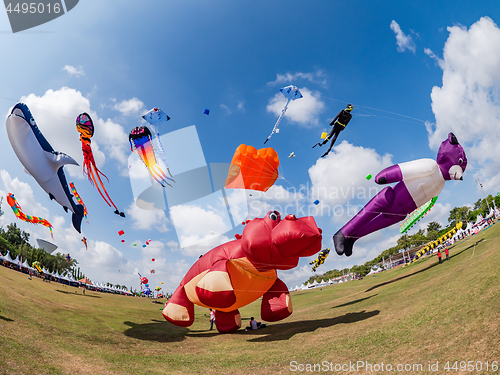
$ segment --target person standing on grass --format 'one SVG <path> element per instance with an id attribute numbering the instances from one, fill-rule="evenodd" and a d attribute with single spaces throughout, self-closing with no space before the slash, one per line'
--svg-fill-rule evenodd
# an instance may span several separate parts
<path id="1" fill-rule="evenodd" d="M 447 247 L 445 250 L 446 260 L 449 261 L 449 250 Z"/>
<path id="2" fill-rule="evenodd" d="M 440 265 L 442 262 L 442 258 L 441 251 L 439 248 L 437 255 L 439 262 Z"/>
<path id="3" fill-rule="evenodd" d="M 214 310 L 210 309 L 209 308 L 210 312 L 210 330 L 214 329 L 213 328 L 213 324 L 215 323 L 215 314 Z"/>

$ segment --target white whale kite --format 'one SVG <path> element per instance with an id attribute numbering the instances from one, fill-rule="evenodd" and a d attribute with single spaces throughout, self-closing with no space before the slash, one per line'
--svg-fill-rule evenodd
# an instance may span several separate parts
<path id="1" fill-rule="evenodd" d="M 72 218 L 72 222 L 75 229 L 80 232 L 82 219 L 84 214 L 84 209 L 83 205 L 74 203 L 64 172 L 63 167 L 66 164 L 70 164 L 79 165 L 74 159 L 64 153 L 55 151 L 40 131 L 28 107 L 23 103 L 18 103 L 13 108 L 6 121 L 6 127 L 9 140 L 19 160 L 24 167 L 26 172 L 35 178 L 37 182 L 47 194 L 49 194 L 50 199 L 54 199 L 63 207 L 66 212 L 69 210 L 73 213 Z"/>

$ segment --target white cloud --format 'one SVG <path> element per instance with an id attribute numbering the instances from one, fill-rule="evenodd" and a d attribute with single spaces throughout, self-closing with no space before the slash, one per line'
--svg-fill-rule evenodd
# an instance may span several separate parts
<path id="1" fill-rule="evenodd" d="M 128 136 L 123 127 L 110 119 L 104 120 L 96 116 L 95 112 L 91 112 L 91 114 L 96 130 L 94 137 L 97 141 L 104 145 L 106 149 L 109 153 L 110 157 L 120 162 L 122 166 L 126 166 L 129 152 L 130 151 L 129 147 Z M 92 148 L 94 151 L 94 141 L 92 144 Z"/>
<path id="2" fill-rule="evenodd" d="M 429 56 L 429 57 L 433 59 L 439 64 L 441 64 L 442 60 L 437 56 L 434 53 L 431 49 L 427 48 L 425 48 L 424 51 L 425 54 Z"/>
<path id="3" fill-rule="evenodd" d="M 296 286 L 301 286 L 303 282 L 307 281 L 310 277 L 317 274 L 312 271 L 312 266 L 308 265 L 303 266 L 294 268 L 294 269 L 284 271 L 280 270 L 278 272 L 279 277 L 288 287 L 290 290 Z M 310 259 L 315 258 L 314 256 Z"/>
<path id="4" fill-rule="evenodd" d="M 231 109 L 228 105 L 224 104 L 220 104 L 220 107 L 227 111 L 228 114 L 232 114 L 235 111 L 245 113 L 246 110 L 244 105 L 244 101 L 242 101 L 238 100 L 235 108 L 233 109 Z"/>
<path id="5" fill-rule="evenodd" d="M 67 72 L 72 76 L 80 77 L 81 76 L 85 75 L 85 73 L 82 67 L 76 68 L 72 66 L 68 65 L 65 65 L 63 69 L 63 70 Z"/>
<path id="6" fill-rule="evenodd" d="M 89 113 L 94 123 L 95 133 L 92 139 L 92 149 L 96 165 L 101 169 L 105 163 L 106 157 L 100 147 L 101 144 L 109 152 L 111 157 L 126 165 L 126 154 L 128 138 L 124 131 L 123 127 L 109 119 L 105 121 L 98 116 L 96 112 L 91 111 L 90 101 L 78 91 L 67 87 L 56 90 L 47 90 L 43 96 L 32 94 L 21 97 L 20 101 L 28 105 L 41 132 L 55 150 L 66 153 L 78 162 L 80 166 L 68 165 L 63 169 L 73 177 L 82 178 L 83 155 L 78 132 L 75 125 L 76 117 L 81 113 L 85 112 Z"/>
<path id="7" fill-rule="evenodd" d="M 189 255 L 199 255 L 200 251 L 204 252 L 230 240 L 227 236 L 222 235 L 232 229 L 227 217 L 227 213 L 215 207 L 207 207 L 203 208 L 196 205 L 177 205 L 170 208 L 170 214 L 176 229 L 180 244 L 184 251 Z"/>
<path id="8" fill-rule="evenodd" d="M 252 192 L 252 197 L 248 197 L 248 206 L 249 212 L 248 216 L 252 218 L 259 217 L 259 218 L 263 217 L 270 211 L 275 210 L 280 212 L 282 218 L 289 214 L 294 214 L 299 217 L 311 215 L 315 213 L 315 205 L 308 201 L 309 191 L 307 186 L 301 186 L 299 191 L 292 187 L 290 188 L 284 188 L 283 186 L 275 184 L 266 192 L 256 191 Z"/>
<path id="9" fill-rule="evenodd" d="M 341 143 L 334 147 L 332 151 L 327 157 L 317 160 L 316 164 L 309 168 L 309 174 L 312 184 L 311 188 L 312 200 L 318 199 L 320 203 L 318 207 L 319 214 L 330 216 L 336 221 L 341 221 L 353 216 L 359 208 L 351 205 L 351 203 L 364 204 L 383 188 L 374 182 L 375 175 L 383 169 L 393 164 L 391 160 L 392 155 L 386 154 L 382 156 L 377 154 L 375 150 L 353 145 L 343 140 Z M 374 177 L 370 180 L 365 179 L 369 173 Z"/>
<path id="10" fill-rule="evenodd" d="M 191 256 L 198 256 L 222 244 L 234 239 L 227 236 L 227 233 L 233 230 L 225 202 L 222 199 L 213 201 L 213 206 L 209 201 L 203 202 L 200 201 L 201 205 L 179 205 L 170 207 L 170 213 L 171 219 L 174 224 L 182 253 Z M 233 202 L 229 202 L 231 210 L 238 209 L 237 205 L 239 200 L 238 196 L 231 198 L 228 193 L 228 200 L 233 200 Z M 238 220 L 238 210 L 233 213 L 233 220 Z M 171 246 L 171 250 L 176 251 L 175 246 Z M 234 224 L 238 226 L 239 222 Z"/>
<path id="11" fill-rule="evenodd" d="M 191 233 L 201 235 L 207 234 L 211 232 L 223 233 L 231 229 L 227 224 L 223 216 L 218 213 L 217 210 L 207 210 L 200 207 L 192 205 L 178 205 L 170 208 L 172 219 L 181 230 L 185 234 Z"/>
<path id="12" fill-rule="evenodd" d="M 305 127 L 309 127 L 319 124 L 318 116 L 324 111 L 325 105 L 321 98 L 321 94 L 316 91 L 314 92 L 304 87 L 299 89 L 303 96 L 303 98 L 297 99 L 289 103 L 287 111 L 284 117 L 290 121 Z M 276 116 L 280 116 L 287 100 L 280 91 L 270 99 L 266 109 L 267 111 L 276 115 Z"/>
<path id="13" fill-rule="evenodd" d="M 415 229 L 411 230 L 410 234 L 417 231 L 421 229 L 425 231 L 430 222 L 438 222 L 444 229 L 448 224 L 448 220 L 449 214 L 452 208 L 451 203 L 442 204 L 437 202 L 432 209 L 418 222 Z"/>
<path id="14" fill-rule="evenodd" d="M 220 104 L 220 107 L 224 109 L 229 113 L 227 114 L 231 114 L 232 112 L 227 105 L 223 104 Z"/>
<path id="15" fill-rule="evenodd" d="M 154 203 L 143 202 L 140 203 L 141 207 L 146 207 L 150 206 L 150 209 L 143 209 L 137 206 L 134 200 L 126 210 L 127 215 L 133 220 L 134 227 L 137 229 L 151 230 L 155 229 L 162 233 L 169 231 L 168 225 L 169 221 L 165 214 L 163 210 L 154 209 Z"/>
<path id="16" fill-rule="evenodd" d="M 134 97 L 134 98 L 127 100 L 123 100 L 122 102 L 115 104 L 113 108 L 116 110 L 120 111 L 123 115 L 128 115 L 136 113 L 140 111 L 144 108 L 144 103 L 140 100 L 139 99 Z"/>
<path id="17" fill-rule="evenodd" d="M 175 251 L 179 249 L 180 247 L 178 243 L 179 242 L 173 241 L 168 241 L 166 244 L 167 248 L 171 249 L 169 250 L 171 251 Z"/>
<path id="18" fill-rule="evenodd" d="M 154 240 L 150 240 L 149 245 L 146 245 L 146 247 L 141 247 L 140 250 L 142 255 L 146 258 L 151 260 L 153 258 L 158 257 L 162 256 L 164 254 L 163 250 L 165 246 L 162 242 Z"/>
<path id="19" fill-rule="evenodd" d="M 500 30 L 494 22 L 488 17 L 483 17 L 468 29 L 462 26 L 448 27 L 449 35 L 444 47 L 443 59 L 439 61 L 439 65 L 443 71 L 442 87 L 434 87 L 431 94 L 432 104 L 432 109 L 435 115 L 436 124 L 426 124 L 429 135 L 429 145 L 436 150 L 449 132 L 453 132 L 464 147 L 468 158 L 468 171 L 474 170 L 474 165 L 477 169 L 474 177 L 481 177 L 486 190 L 493 189 L 500 181 L 500 156 L 498 124 L 500 120 Z"/>
<path id="20" fill-rule="evenodd" d="M 315 72 L 304 73 L 300 72 L 294 73 L 277 74 L 276 81 L 268 82 L 267 85 L 272 86 L 279 84 L 295 84 L 297 80 L 306 80 L 312 83 L 318 84 L 324 87 L 327 87 L 327 81 L 324 73 L 322 70 L 318 70 Z"/>
<path id="21" fill-rule="evenodd" d="M 396 21 L 392 20 L 390 27 L 396 35 L 397 46 L 397 50 L 400 52 L 404 52 L 405 50 L 409 50 L 415 53 L 416 49 L 415 43 L 414 42 L 411 36 L 405 34 L 401 29 L 399 25 Z"/>

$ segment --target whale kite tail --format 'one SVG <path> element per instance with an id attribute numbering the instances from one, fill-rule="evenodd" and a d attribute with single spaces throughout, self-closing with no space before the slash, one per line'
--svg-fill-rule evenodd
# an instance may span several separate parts
<path id="1" fill-rule="evenodd" d="M 84 206 L 81 204 L 79 204 L 75 206 L 75 211 L 72 215 L 72 222 L 75 229 L 80 233 L 81 233 L 81 223 L 84 216 Z"/>

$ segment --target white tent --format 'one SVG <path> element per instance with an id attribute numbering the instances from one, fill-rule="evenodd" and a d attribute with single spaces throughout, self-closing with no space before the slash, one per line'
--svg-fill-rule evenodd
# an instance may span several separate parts
<path id="1" fill-rule="evenodd" d="M 467 231 L 471 230 L 473 226 L 472 222 L 468 222 L 467 227 L 464 229 Z"/>
<path id="2" fill-rule="evenodd" d="M 490 208 L 489 212 L 486 216 L 485 219 L 487 219 L 495 215 L 494 214 L 494 213 L 492 208 Z"/>
<path id="3" fill-rule="evenodd" d="M 480 213 L 477 217 L 477 219 L 474 225 L 477 225 L 484 220 L 481 214 Z"/>
<path id="4" fill-rule="evenodd" d="M 309 285 L 309 287 L 313 287 L 314 288 L 318 285 L 320 284 L 315 280 L 314 280 L 312 284 Z"/>
<path id="5" fill-rule="evenodd" d="M 67 277 L 68 281 L 76 283 L 78 283 L 78 281 L 74 279 L 72 275 L 70 273 Z"/>
<path id="6" fill-rule="evenodd" d="M 22 265 L 22 267 L 26 268 L 32 271 L 35 271 L 35 269 L 28 264 L 27 260 L 26 259 Z"/>
<path id="7" fill-rule="evenodd" d="M 7 262 L 13 263 L 13 260 L 10 254 L 10 252 L 7 252 L 6 256 L 4 256 L 4 260 L 9 261 Z"/>
<path id="8" fill-rule="evenodd" d="M 20 260 L 20 256 L 18 255 L 13 261 L 13 263 L 20 267 L 21 267 L 22 264 Z"/>

